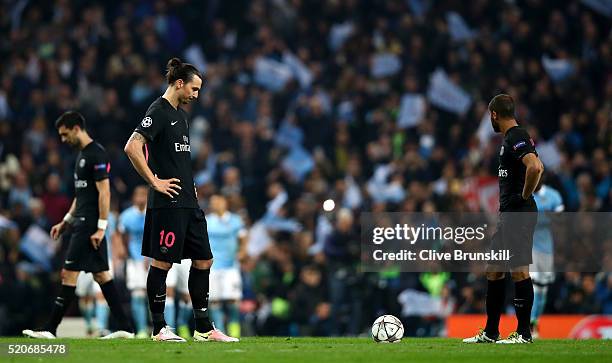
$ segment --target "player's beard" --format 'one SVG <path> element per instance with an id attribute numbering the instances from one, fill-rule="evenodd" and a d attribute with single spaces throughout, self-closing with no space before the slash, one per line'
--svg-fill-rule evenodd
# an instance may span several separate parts
<path id="1" fill-rule="evenodd" d="M 180 100 L 180 103 L 183 104 L 188 104 L 192 102 L 192 101 L 196 99 L 188 96 L 184 97 L 183 96 Z"/>
<path id="2" fill-rule="evenodd" d="M 491 117 L 491 121 L 492 127 L 494 131 L 494 132 L 498 133 L 500 132 L 500 128 L 498 123 L 492 118 Z"/>
<path id="3" fill-rule="evenodd" d="M 78 149 L 80 148 L 80 143 L 78 139 L 73 139 L 75 140 L 69 140 L 68 143 L 71 147 Z"/>

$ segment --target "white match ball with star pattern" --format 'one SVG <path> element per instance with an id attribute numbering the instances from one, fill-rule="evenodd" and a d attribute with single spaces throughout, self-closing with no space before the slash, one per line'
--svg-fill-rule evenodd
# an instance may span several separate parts
<path id="1" fill-rule="evenodd" d="M 404 334 L 404 328 L 402 322 L 396 317 L 392 315 L 383 315 L 376 319 L 372 326 L 372 337 L 375 342 L 380 343 L 395 343 L 401 341 Z"/>

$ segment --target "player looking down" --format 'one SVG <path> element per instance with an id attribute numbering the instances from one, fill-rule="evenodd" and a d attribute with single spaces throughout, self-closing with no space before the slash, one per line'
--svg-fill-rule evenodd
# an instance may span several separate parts
<path id="1" fill-rule="evenodd" d="M 192 259 L 188 282 L 188 288 L 192 303 L 195 323 L 194 341 L 213 341 L 234 342 L 239 340 L 228 336 L 215 328 L 209 319 L 208 310 L 209 276 L 213 258 L 209 243 L 204 212 L 198 207 L 191 163 L 188 116 L 179 106 L 196 100 L 202 85 L 203 77 L 193 65 L 181 62 L 177 57 L 168 61 L 166 77 L 168 86 L 164 94 L 152 103 L 127 143 L 124 150 L 137 171 L 150 186 L 141 254 L 153 258 L 147 277 L 147 292 L 153 325 L 152 339 L 158 341 L 185 342 L 183 338 L 175 334 L 165 321 L 164 310 L 166 295 L 166 277 L 173 263 L 180 263 L 182 259 Z"/>
<path id="2" fill-rule="evenodd" d="M 506 266 L 489 264 L 486 268 L 487 284 L 486 306 L 487 320 L 486 327 L 473 337 L 464 339 L 464 343 L 491 343 L 512 344 L 531 343 L 530 318 L 534 295 L 533 285 L 529 273 L 529 266 L 532 262 L 532 251 L 534 231 L 537 220 L 537 207 L 533 195 L 543 171 L 543 166 L 538 157 L 533 141 L 525 129 L 518 125 L 514 115 L 514 101 L 510 95 L 501 94 L 494 97 L 489 105 L 492 126 L 495 132 L 504 134 L 503 144 L 500 149 L 498 171 L 500 195 L 500 216 L 496 231 L 492 238 L 491 250 L 508 249 L 511 257 Z M 509 268 L 515 288 L 514 304 L 518 323 L 516 332 L 509 335 L 507 339 L 499 340 L 499 323 L 505 300 L 505 273 Z"/>
<path id="3" fill-rule="evenodd" d="M 62 285 L 60 294 L 56 299 L 49 319 L 42 330 L 24 330 L 23 334 L 30 337 L 51 339 L 55 338 L 57 329 L 66 311 L 74 299 L 77 280 L 81 271 L 93 273 L 94 280 L 98 283 L 112 313 L 121 325 L 121 329 L 102 338 L 108 339 L 115 338 L 134 338 L 131 320 L 124 312 L 109 269 L 105 232 L 108 226 L 108 218 L 110 207 L 110 185 L 109 181 L 110 163 L 105 149 L 91 138 L 86 130 L 84 117 L 79 112 L 69 111 L 60 116 L 55 124 L 62 141 L 79 150 L 74 171 L 75 196 L 69 211 L 61 222 L 52 227 L 50 234 L 53 239 L 58 239 L 68 226 L 72 226 L 72 234 L 61 273 L 62 277 Z"/>

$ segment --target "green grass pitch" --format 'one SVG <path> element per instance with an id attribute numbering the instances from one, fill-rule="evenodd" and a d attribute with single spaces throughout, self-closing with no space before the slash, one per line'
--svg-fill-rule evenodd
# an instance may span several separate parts
<path id="1" fill-rule="evenodd" d="M 6 351 L 6 343 L 51 343 L 47 341 L 22 338 L 0 338 L 0 345 L 4 351 L 0 353 L 0 362 L 61 362 L 90 363 L 131 362 L 162 363 L 175 362 L 179 363 L 206 362 L 218 363 L 227 362 L 238 363 L 305 362 L 309 363 L 340 362 L 390 363 L 395 362 L 493 362 L 497 363 L 557 362 L 561 363 L 612 362 L 612 340 L 540 340 L 530 345 L 517 345 L 513 346 L 489 344 L 466 345 L 456 339 L 434 338 L 406 338 L 402 342 L 393 344 L 378 344 L 367 338 L 295 338 L 273 337 L 244 337 L 240 343 L 159 343 L 146 340 L 119 340 L 107 341 L 88 339 L 58 339 L 52 343 L 66 343 L 70 352 L 64 356 L 7 356 Z"/>

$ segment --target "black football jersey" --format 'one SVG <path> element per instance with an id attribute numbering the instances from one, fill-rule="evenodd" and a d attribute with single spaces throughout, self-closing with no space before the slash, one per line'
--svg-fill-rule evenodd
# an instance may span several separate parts
<path id="1" fill-rule="evenodd" d="M 195 192 L 190 150 L 188 116 L 181 108 L 175 109 L 164 97 L 160 97 L 151 104 L 145 116 L 135 130 L 147 139 L 146 149 L 145 153 L 149 167 L 158 178 L 162 179 L 179 178 L 181 189 L 178 196 L 171 198 L 150 188 L 147 208 L 198 208 Z"/>
<path id="2" fill-rule="evenodd" d="M 75 162 L 74 177 L 74 181 L 76 204 L 75 217 L 83 217 L 93 220 L 97 220 L 99 215 L 99 205 L 98 200 L 99 194 L 95 182 L 109 178 L 110 169 L 111 167 L 108 156 L 105 149 L 98 143 L 94 141 L 85 146 L 79 153 Z"/>
<path id="3" fill-rule="evenodd" d="M 510 199 L 513 194 L 522 194 L 525 181 L 526 168 L 521 159 L 529 153 L 537 154 L 533 141 L 525 129 L 519 126 L 515 126 L 508 130 L 505 135 L 499 154 L 499 164 L 498 171 L 500 195 L 500 210 L 503 211 L 509 209 Z M 522 206 L 512 206 L 516 208 Z"/>

